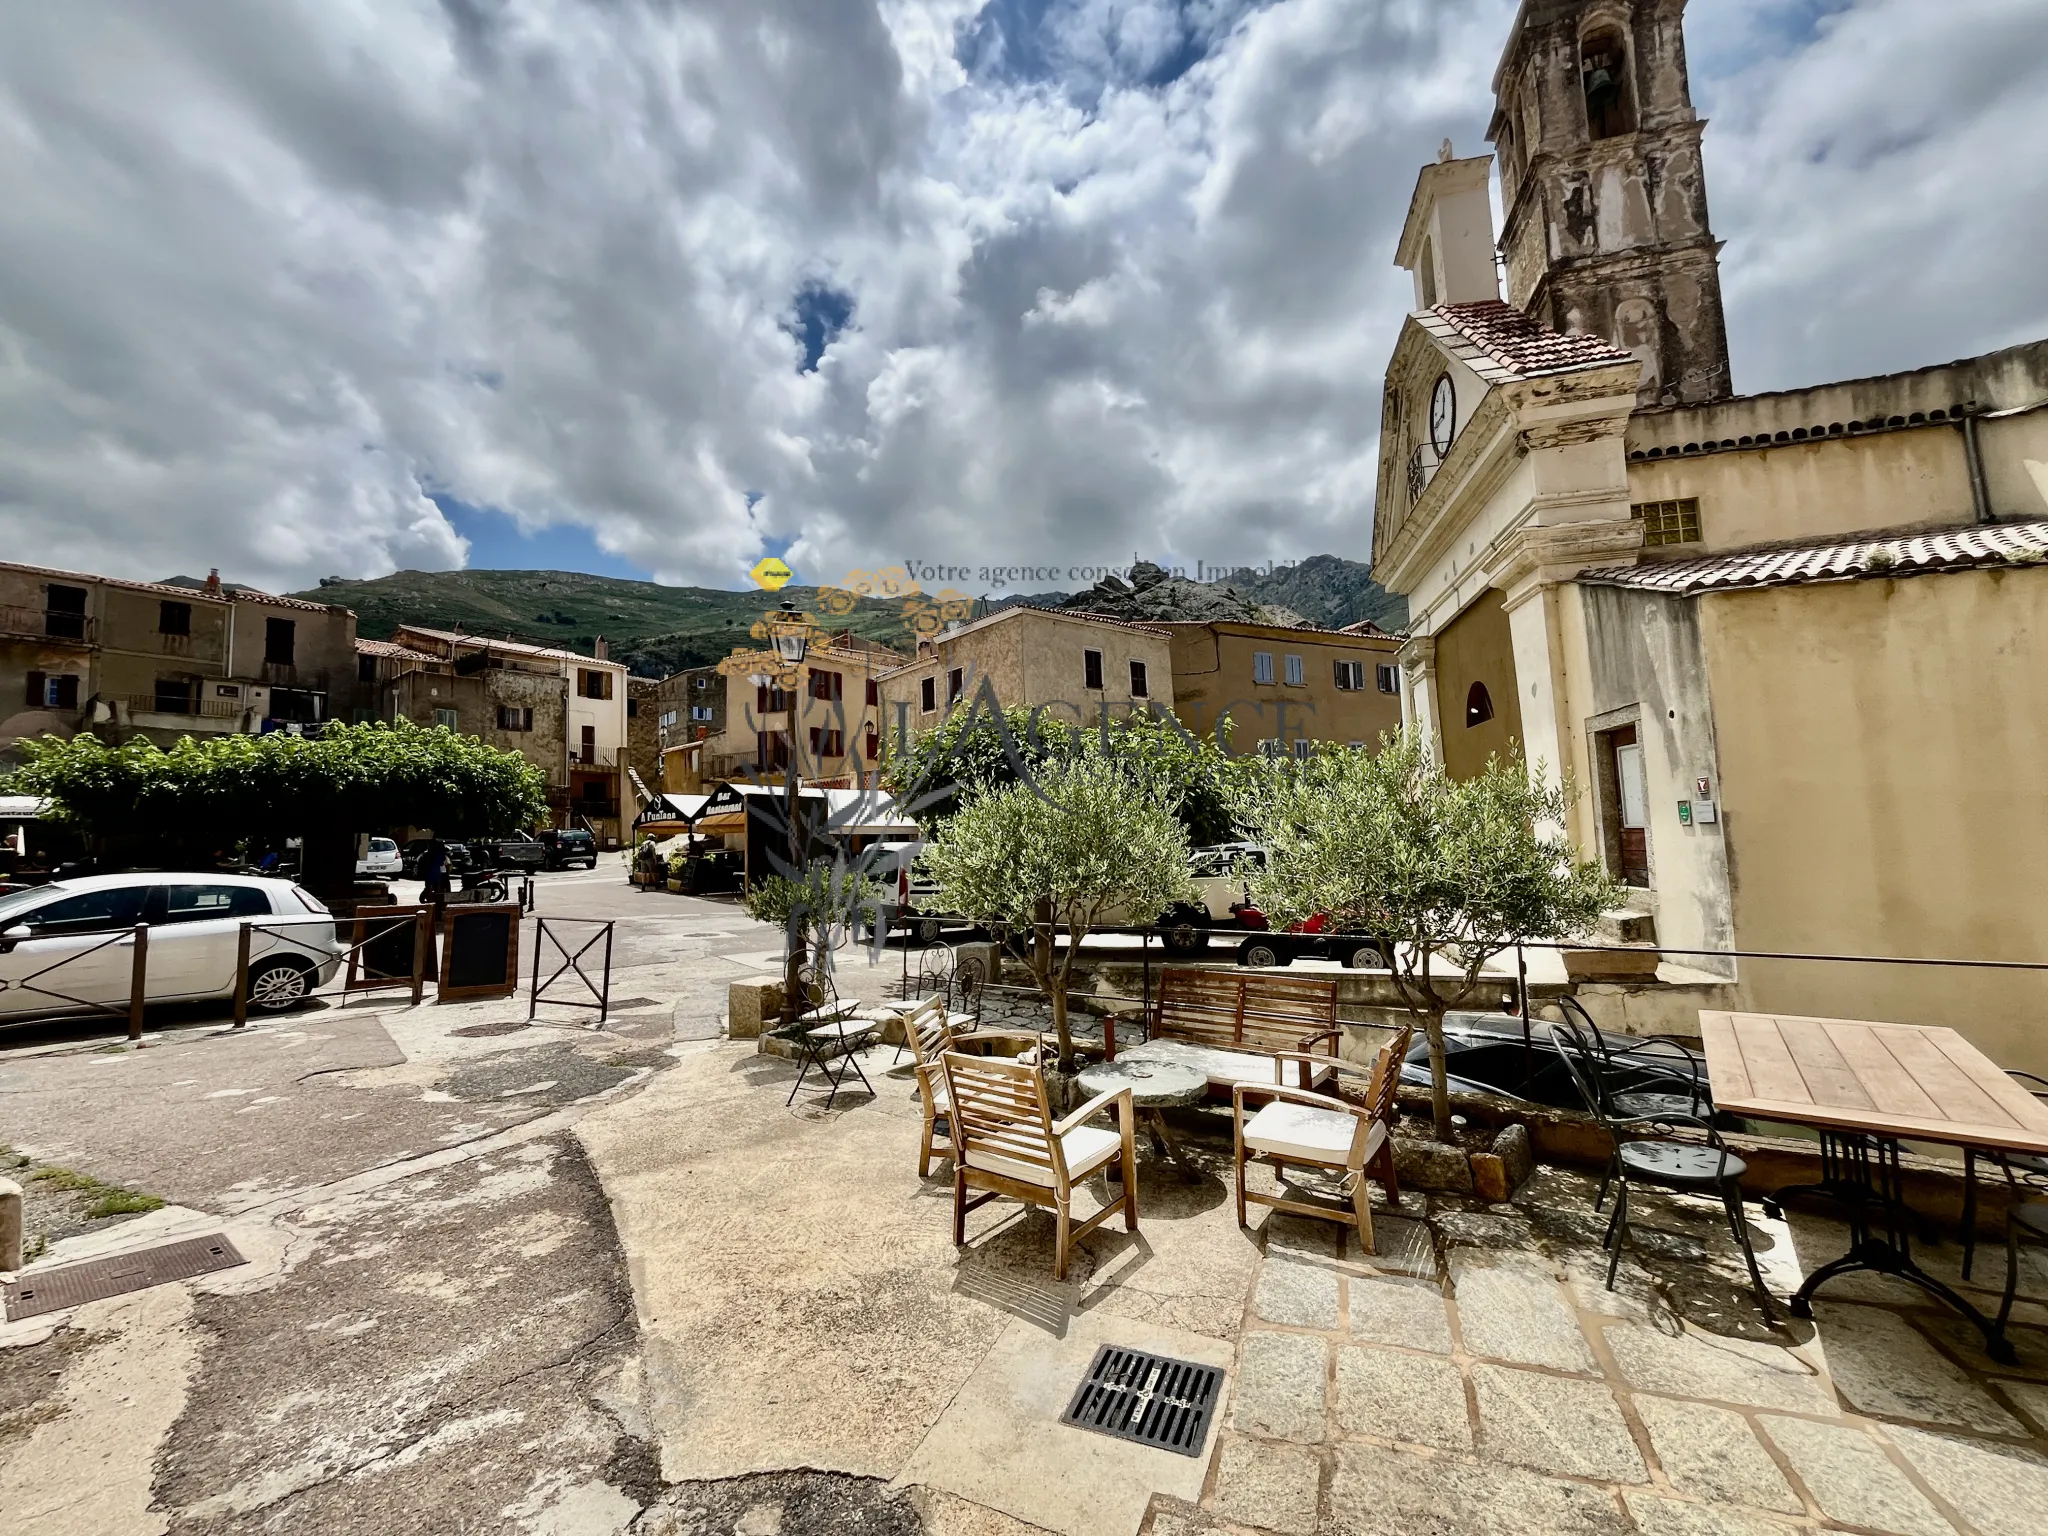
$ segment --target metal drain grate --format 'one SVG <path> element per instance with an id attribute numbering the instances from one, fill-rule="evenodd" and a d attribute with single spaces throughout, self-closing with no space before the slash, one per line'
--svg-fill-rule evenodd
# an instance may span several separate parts
<path id="1" fill-rule="evenodd" d="M 9 1281 L 4 1288 L 5 1313 L 8 1321 L 74 1307 L 81 1304 L 241 1265 L 247 1262 L 222 1233 L 107 1258 L 62 1266 Z"/>
<path id="2" fill-rule="evenodd" d="M 1106 1344 L 1100 1348 L 1060 1422 L 1193 1457 L 1199 1455 L 1219 1394 L 1223 1373 L 1221 1369 Z"/>

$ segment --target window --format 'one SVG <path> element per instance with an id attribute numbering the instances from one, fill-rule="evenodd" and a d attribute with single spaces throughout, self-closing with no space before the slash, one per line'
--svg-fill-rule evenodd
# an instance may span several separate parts
<path id="1" fill-rule="evenodd" d="M 1284 657 L 1286 684 L 1290 686 L 1302 686 L 1304 682 L 1304 667 L 1303 658 L 1298 655 L 1290 654 Z"/>
<path id="2" fill-rule="evenodd" d="M 457 710 L 453 708 L 435 708 L 434 713 L 435 725 L 453 731 L 459 730 L 459 715 Z"/>
<path id="3" fill-rule="evenodd" d="M 1467 728 L 1472 728 L 1491 720 L 1494 716 L 1494 708 L 1488 691 L 1482 682 L 1475 681 L 1468 691 L 1465 713 L 1465 724 Z"/>
<path id="4" fill-rule="evenodd" d="M 1363 750 L 1366 744 L 1361 740 L 1354 740 L 1347 742 L 1347 747 L 1352 750 Z"/>
<path id="5" fill-rule="evenodd" d="M 1104 688 L 1103 652 L 1096 650 L 1084 650 L 1084 687 L 1093 690 L 1100 690 Z"/>
<path id="6" fill-rule="evenodd" d="M 1273 656 L 1269 653 L 1259 652 L 1253 655 L 1253 682 L 1260 684 L 1271 684 L 1274 680 Z"/>
<path id="7" fill-rule="evenodd" d="M 1421 286 L 1421 306 L 1427 310 L 1436 307 L 1437 295 L 1432 241 L 1424 239 L 1417 268 Z"/>
<path id="8" fill-rule="evenodd" d="M 265 620 L 265 663 L 275 665 L 294 665 L 296 622 L 291 620 L 271 618 Z"/>
<path id="9" fill-rule="evenodd" d="M 580 738 L 579 761 L 585 764 L 594 764 L 597 759 L 595 726 L 585 725 L 580 728 Z"/>
<path id="10" fill-rule="evenodd" d="M 58 901 L 37 910 L 26 919 L 33 929 L 44 934 L 86 933 L 121 929 L 134 926 L 140 921 L 147 887 L 136 885 L 88 892 Z"/>
<path id="11" fill-rule="evenodd" d="M 809 734 L 811 751 L 814 758 L 838 757 L 844 754 L 843 733 L 840 729 L 812 727 Z"/>
<path id="12" fill-rule="evenodd" d="M 1305 738 L 1297 738 L 1293 743 L 1293 756 L 1298 760 L 1305 760 L 1312 756 L 1316 744 L 1313 740 Z"/>
<path id="13" fill-rule="evenodd" d="M 937 683 L 936 677 L 926 677 L 920 683 L 920 708 L 923 713 L 935 712 L 937 705 L 936 691 Z"/>
<path id="14" fill-rule="evenodd" d="M 1144 698 L 1149 696 L 1148 675 L 1147 663 L 1133 659 L 1129 664 L 1130 676 L 1130 693 L 1133 698 Z"/>
<path id="15" fill-rule="evenodd" d="M 373 683 L 377 681 L 377 660 L 372 654 L 358 654 L 358 682 L 363 683 Z"/>
<path id="16" fill-rule="evenodd" d="M 1702 538 L 1698 498 L 1684 498 L 1631 505 L 1631 515 L 1645 524 L 1645 545 L 1654 546 L 1699 542 Z"/>
<path id="17" fill-rule="evenodd" d="M 789 759 L 789 738 L 786 733 L 778 731 L 756 731 L 756 768 L 764 770 L 787 768 Z"/>
<path id="18" fill-rule="evenodd" d="M 707 722 L 713 720 L 713 711 L 711 706 L 691 706 L 690 716 L 693 722 Z"/>
<path id="19" fill-rule="evenodd" d="M 711 679 L 707 677 L 699 677 L 694 679 L 692 685 L 695 690 L 702 691 L 709 689 Z"/>
<path id="20" fill-rule="evenodd" d="M 757 690 L 756 710 L 758 714 L 782 713 L 790 710 L 794 699 L 791 691 L 773 685 L 758 685 Z"/>
<path id="21" fill-rule="evenodd" d="M 1627 58 L 1622 34 L 1610 27 L 1590 33 L 1581 43 L 1581 69 L 1588 133 L 1592 139 L 1605 139 L 1632 132 L 1635 126 L 1627 86 Z"/>
<path id="22" fill-rule="evenodd" d="M 1394 695 L 1400 692 L 1400 669 L 1398 665 L 1390 664 L 1380 664 L 1375 666 L 1375 677 L 1377 689 L 1380 693 Z"/>
<path id="23" fill-rule="evenodd" d="M 500 705 L 497 708 L 497 720 L 499 730 L 507 732 L 528 732 L 532 730 L 533 722 L 533 712 L 532 707 Z"/>
<path id="24" fill-rule="evenodd" d="M 629 719 L 638 718 L 640 699 L 628 696 L 626 712 Z"/>
<path id="25" fill-rule="evenodd" d="M 161 915 L 153 921 L 165 924 L 248 917 L 270 917 L 272 910 L 268 895 L 261 888 L 241 886 L 196 885 L 173 885 L 165 888 L 165 902 Z"/>
<path id="26" fill-rule="evenodd" d="M 324 695 L 311 691 L 278 687 L 271 689 L 268 716 L 274 720 L 301 723 L 314 723 L 322 718 Z"/>
<path id="27" fill-rule="evenodd" d="M 192 684 L 188 678 L 160 678 L 155 683 L 154 706 L 156 713 L 187 714 L 193 713 Z"/>
<path id="28" fill-rule="evenodd" d="M 676 724 L 679 717 L 678 710 L 667 710 L 660 714 L 657 721 L 658 727 L 665 729 Z"/>
<path id="29" fill-rule="evenodd" d="M 867 761 L 874 762 L 878 760 L 879 756 L 880 737 L 878 731 L 870 726 L 865 733 L 864 750 L 864 755 Z"/>
<path id="30" fill-rule="evenodd" d="M 159 606 L 159 633 L 168 636 L 190 636 L 191 606 L 188 602 L 162 601 Z"/>
<path id="31" fill-rule="evenodd" d="M 74 710 L 78 708 L 79 692 L 79 677 L 74 674 L 47 674 L 37 671 L 27 673 L 26 704 L 32 708 L 63 710 Z"/>
<path id="32" fill-rule="evenodd" d="M 47 589 L 45 620 L 45 632 L 49 637 L 79 639 L 85 638 L 87 593 L 85 589 L 52 583 Z"/>
<path id="33" fill-rule="evenodd" d="M 813 699 L 824 701 L 839 701 L 842 697 L 842 673 L 813 670 L 810 675 L 810 694 Z"/>
<path id="34" fill-rule="evenodd" d="M 878 706 L 880 702 L 878 681 L 873 678 L 868 678 L 865 684 L 865 704 L 871 707 Z"/>
<path id="35" fill-rule="evenodd" d="M 1340 691 L 1361 691 L 1363 687 L 1363 663 L 1340 660 L 1334 663 L 1335 685 Z"/>
<path id="36" fill-rule="evenodd" d="M 610 672 L 597 669 L 578 669 L 578 695 L 585 698 L 607 700 L 613 698 L 613 678 Z"/>
<path id="37" fill-rule="evenodd" d="M 951 668 L 947 674 L 947 702 L 949 706 L 960 698 L 964 690 L 964 671 L 960 668 Z"/>

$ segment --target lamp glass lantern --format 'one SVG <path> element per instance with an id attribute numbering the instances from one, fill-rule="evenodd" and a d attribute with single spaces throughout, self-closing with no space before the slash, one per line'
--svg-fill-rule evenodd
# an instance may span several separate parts
<path id="1" fill-rule="evenodd" d="M 793 601 L 786 599 L 780 604 L 778 613 L 770 626 L 772 643 L 779 660 L 792 667 L 802 664 L 807 654 L 810 634 L 810 623 L 807 617 L 798 611 Z"/>

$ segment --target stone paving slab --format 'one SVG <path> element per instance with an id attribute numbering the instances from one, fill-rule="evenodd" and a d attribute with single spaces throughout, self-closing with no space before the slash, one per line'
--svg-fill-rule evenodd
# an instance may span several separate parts
<path id="1" fill-rule="evenodd" d="M 1634 1406 L 1650 1435 L 1653 1449 L 1674 1491 L 1714 1503 L 1746 1504 L 1798 1516 L 1804 1507 L 1741 1413 L 1705 1404 L 1644 1395 L 1634 1399 Z"/>
<path id="2" fill-rule="evenodd" d="M 1441 1289 L 1432 1281 L 1357 1277 L 1349 1282 L 1349 1326 L 1354 1336 L 1375 1342 L 1446 1353 L 1452 1349 L 1448 1315 Z"/>
<path id="3" fill-rule="evenodd" d="M 1560 1481 L 1510 1467 L 1478 1464 L 1459 1458 L 1360 1445 L 1340 1446 L 1319 1536 L 1452 1536 L 1622 1536 L 1629 1530 L 1613 1494 L 1583 1484 Z"/>
<path id="4" fill-rule="evenodd" d="M 1986 1536 L 2037 1536 L 2048 1531 L 2048 1458 L 2031 1449 L 1991 1444 L 1954 1435 L 1900 1428 L 1889 1435 L 1931 1487 Z"/>
<path id="5" fill-rule="evenodd" d="M 1778 1445 L 1827 1518 L 1844 1524 L 1860 1526 L 1902 1536 L 1954 1536 L 1954 1527 L 1937 1512 L 1930 1501 L 1890 1459 L 1876 1439 L 1855 1425 L 1769 1415 L 1762 1419 L 1766 1434 Z"/>
<path id="6" fill-rule="evenodd" d="M 1305 1447 L 1231 1435 L 1224 1440 L 1219 1455 L 1219 1492 L 1214 1508 L 1221 1516 L 1292 1536 L 1313 1536 L 1317 1526 L 1322 1461 L 1318 1453 Z"/>
<path id="7" fill-rule="evenodd" d="M 1811 1526 L 1787 1524 L 1760 1513 L 1722 1505 L 1683 1502 L 1642 1491 L 1625 1491 L 1623 1499 L 1642 1536 L 1791 1536 L 1791 1532 L 1811 1530 Z"/>
<path id="8" fill-rule="evenodd" d="M 1248 1331 L 1241 1342 L 1239 1372 L 1233 1411 L 1234 1427 L 1243 1432 L 1316 1444 L 1325 1438 L 1329 1344 L 1320 1337 L 1262 1331 Z"/>
<path id="9" fill-rule="evenodd" d="M 1253 1310 L 1264 1321 L 1285 1326 L 1330 1330 L 1339 1326 L 1339 1276 L 1336 1271 L 1313 1265 L 1283 1260 L 1269 1260 L 1263 1267 L 1254 1291 Z"/>
<path id="10" fill-rule="evenodd" d="M 1605 1330 L 1604 1341 L 1629 1382 L 1637 1388 L 1666 1394 L 1756 1407 L 1825 1414 L 1838 1412 L 1833 1393 L 1809 1365 L 1788 1349 L 1686 1329 L 1676 1336 L 1641 1324 L 1621 1323 Z"/>
<path id="11" fill-rule="evenodd" d="M 1580 1380 L 1489 1364 L 1478 1364 L 1471 1368 L 1485 1452 L 1542 1471 L 1614 1482 L 1645 1482 L 1650 1476 L 1612 1393 L 1604 1382 Z"/>
<path id="12" fill-rule="evenodd" d="M 1459 1306 L 1459 1327 L 1466 1351 L 1477 1356 L 1592 1375 L 1598 1368 L 1574 1311 L 1566 1306 L 1550 1262 L 1533 1254 L 1460 1249 L 1453 1254 L 1451 1264 L 1454 1294 Z"/>
<path id="13" fill-rule="evenodd" d="M 1821 1322 L 1825 1365 L 1835 1385 L 1852 1406 L 1868 1414 L 1960 1426 L 1991 1434 L 2020 1435 L 2025 1431 L 2015 1419 L 1899 1314 L 1878 1307 L 1824 1302 L 1815 1305 L 1815 1316 Z"/>
<path id="14" fill-rule="evenodd" d="M 1396 1350 L 1352 1346 L 1339 1350 L 1336 1367 L 1335 1421 L 1346 1433 L 1376 1436 L 1450 1450 L 1470 1451 L 1474 1444 L 1463 1373 L 1447 1358 Z"/>

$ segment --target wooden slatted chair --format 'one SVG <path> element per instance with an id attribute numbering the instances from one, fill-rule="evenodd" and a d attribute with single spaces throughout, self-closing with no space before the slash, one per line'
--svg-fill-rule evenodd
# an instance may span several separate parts
<path id="1" fill-rule="evenodd" d="M 1234 1147 L 1238 1222 L 1247 1225 L 1247 1201 L 1289 1213 L 1355 1223 L 1365 1252 L 1375 1252 L 1367 1179 L 1378 1178 L 1391 1204 L 1399 1200 L 1392 1136 L 1401 1069 L 1413 1032 L 1405 1028 L 1378 1053 L 1371 1068 L 1313 1053 L 1280 1053 L 1280 1061 L 1294 1061 L 1337 1079 L 1339 1097 L 1268 1084 L 1238 1083 L 1233 1090 Z M 1338 1173 L 1348 1205 L 1248 1191 L 1245 1168 L 1250 1161 L 1265 1162 L 1282 1175 L 1290 1164 Z M 1245 1109 L 1248 1096 L 1266 1100 L 1248 1120 Z M 1362 1095 L 1344 1080 L 1363 1084 Z"/>
<path id="2" fill-rule="evenodd" d="M 1043 1076 L 1033 1064 L 948 1051 L 941 1057 L 955 1143 L 955 1242 L 964 1246 L 966 1213 L 1001 1195 L 1053 1210 L 1057 1221 L 1054 1279 L 1065 1280 L 1072 1243 L 1121 1209 L 1128 1233 L 1138 1231 L 1133 1103 L 1129 1087 L 1098 1095 L 1058 1122 L 1050 1116 Z M 1113 1166 L 1119 1170 L 1118 1197 L 1077 1225 L 1071 1212 L 1074 1186 Z M 1086 1123 L 1113 1109 L 1118 1125 L 1114 1132 Z M 969 1201 L 970 1188 L 986 1192 Z"/>
<path id="3" fill-rule="evenodd" d="M 913 1070 L 922 1113 L 919 1178 L 929 1177 L 931 1161 L 943 1142 L 945 1152 L 953 1151 L 948 1094 L 940 1058 L 950 1049 L 1032 1061 L 1041 1045 L 1039 1036 L 1024 1031 L 974 1030 L 971 1016 L 948 1013 L 938 996 L 922 999 L 903 1018 L 905 1041 L 913 1056 Z"/>
<path id="4" fill-rule="evenodd" d="M 1171 967 L 1164 969 L 1150 1024 L 1150 1043 L 1174 1042 L 1175 1059 L 1205 1072 L 1215 1089 L 1227 1092 L 1240 1082 L 1262 1084 L 1279 1081 L 1278 1058 L 1313 1054 L 1314 1061 L 1300 1061 L 1299 1086 L 1310 1089 L 1327 1080 L 1327 1067 L 1335 1060 L 1342 1033 L 1337 1020 L 1337 983 L 1334 977 L 1283 977 L 1203 968 Z"/>

